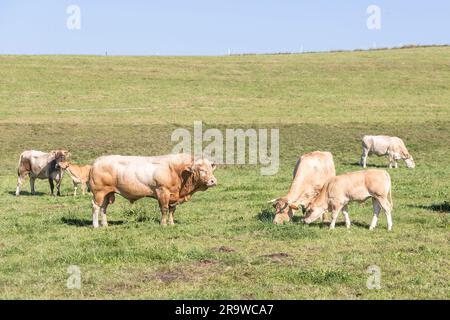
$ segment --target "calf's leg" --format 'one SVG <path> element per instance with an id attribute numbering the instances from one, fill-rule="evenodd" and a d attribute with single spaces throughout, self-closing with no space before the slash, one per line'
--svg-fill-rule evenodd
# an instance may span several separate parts
<path id="1" fill-rule="evenodd" d="M 348 211 L 348 207 L 346 204 L 343 208 L 343 212 L 345 220 L 346 227 L 349 228 L 350 228 L 351 223 L 349 217 Z"/>
<path id="2" fill-rule="evenodd" d="M 384 199 L 379 199 L 380 206 L 382 207 L 386 215 L 387 221 L 387 225 L 388 231 L 391 231 L 392 229 L 392 219 L 391 210 L 392 212 L 391 206 L 388 200 L 383 198 Z"/>
<path id="3" fill-rule="evenodd" d="M 77 195 L 77 184 L 74 180 L 73 182 L 74 191 L 74 195 L 73 193 L 74 197 Z"/>
<path id="4" fill-rule="evenodd" d="M 338 217 L 339 212 L 342 210 L 342 205 L 333 204 L 332 207 L 332 220 L 330 224 L 330 229 L 334 229 L 335 227 L 336 222 Z"/>

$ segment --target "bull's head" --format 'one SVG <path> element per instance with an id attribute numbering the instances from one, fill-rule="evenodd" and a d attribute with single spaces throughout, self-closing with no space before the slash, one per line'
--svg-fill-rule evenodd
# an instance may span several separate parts
<path id="1" fill-rule="evenodd" d="M 298 206 L 290 202 L 287 198 L 283 197 L 282 198 L 274 199 L 268 202 L 273 204 L 273 206 L 276 210 L 275 216 L 273 222 L 273 223 L 278 224 L 282 224 L 291 220 L 295 212 L 295 211 L 299 209 Z"/>
<path id="2" fill-rule="evenodd" d="M 217 184 L 217 180 L 213 173 L 216 168 L 216 164 L 212 163 L 207 159 L 202 158 L 197 160 L 191 165 L 187 167 L 185 171 L 189 174 L 193 174 L 196 178 L 196 182 L 200 187 L 201 190 L 206 190 L 207 188 L 215 186 Z"/>
<path id="3" fill-rule="evenodd" d="M 404 161 L 405 161 L 407 167 L 413 169 L 411 168 L 415 168 L 415 163 L 413 157 L 409 154 L 405 157 Z"/>

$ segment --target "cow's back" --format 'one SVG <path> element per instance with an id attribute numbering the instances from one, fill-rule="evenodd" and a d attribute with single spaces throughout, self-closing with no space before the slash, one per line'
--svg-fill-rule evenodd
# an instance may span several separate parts
<path id="1" fill-rule="evenodd" d="M 115 155 L 105 156 L 96 159 L 92 165 L 89 178 L 91 190 L 95 193 L 97 191 L 105 193 L 110 192 L 116 192 L 129 199 L 133 199 L 152 195 L 154 190 L 158 185 L 165 184 L 170 184 L 173 172 L 173 167 L 180 167 L 184 164 L 190 164 L 191 158 L 189 155 L 179 154 L 181 155 L 168 155 L 152 157 L 128 156 Z"/>
<path id="2" fill-rule="evenodd" d="M 332 154 L 329 152 L 315 151 L 303 155 L 297 162 L 294 172 L 294 176 L 288 196 L 290 198 L 294 198 L 301 199 L 301 204 L 306 207 L 312 199 L 315 192 L 319 191 L 329 179 L 335 175 L 335 168 Z"/>
<path id="3" fill-rule="evenodd" d="M 363 139 L 363 147 L 366 147 L 370 152 L 375 154 L 378 155 L 383 155 L 387 154 L 389 149 L 393 142 L 392 139 L 393 137 L 381 135 L 377 135 L 379 136 L 364 136 Z"/>

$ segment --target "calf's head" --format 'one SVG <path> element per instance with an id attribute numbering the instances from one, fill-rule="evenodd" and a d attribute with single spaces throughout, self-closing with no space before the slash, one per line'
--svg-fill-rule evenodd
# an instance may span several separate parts
<path id="1" fill-rule="evenodd" d="M 273 206 L 276 210 L 275 216 L 273 222 L 273 223 L 278 224 L 282 224 L 291 220 L 294 214 L 294 210 L 298 210 L 299 208 L 295 205 L 291 203 L 290 203 L 288 199 L 284 197 L 280 198 L 269 201 L 269 202 L 273 203 Z"/>
<path id="2" fill-rule="evenodd" d="M 304 220 L 305 224 L 309 224 L 324 216 L 322 215 L 327 211 L 327 207 L 323 205 L 320 205 L 314 201 L 307 206 L 305 213 Z"/>
<path id="3" fill-rule="evenodd" d="M 198 159 L 190 166 L 186 170 L 189 174 L 193 174 L 195 177 L 196 183 L 199 187 L 200 190 L 206 190 L 207 188 L 215 186 L 217 184 L 217 180 L 213 173 L 216 168 L 216 164 L 212 163 L 207 159 Z"/>
<path id="4" fill-rule="evenodd" d="M 61 168 L 61 169 L 65 170 L 69 167 L 70 163 L 68 161 L 62 160 L 64 161 L 60 161 L 57 163 L 57 167 Z"/>

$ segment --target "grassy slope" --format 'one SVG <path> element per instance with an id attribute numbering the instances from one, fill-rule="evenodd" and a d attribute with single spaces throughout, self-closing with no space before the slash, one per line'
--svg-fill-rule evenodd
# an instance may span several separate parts
<path id="1" fill-rule="evenodd" d="M 0 278 L 0 297 L 5 298 L 408 298 L 449 298 L 449 215 L 450 173 L 448 167 L 450 132 L 450 47 L 437 47 L 367 52 L 233 57 L 144 57 L 0 56 L 0 65 Z M 251 127 L 280 128 L 281 168 L 276 176 L 261 176 L 256 168 L 247 166 L 222 168 L 217 171 L 219 187 L 195 195 L 192 201 L 178 208 L 175 227 L 161 228 L 158 224 L 159 215 L 155 201 L 146 199 L 131 205 L 119 197 L 110 210 L 110 228 L 93 231 L 90 227 L 90 196 L 74 198 L 70 196 L 71 184 L 66 177 L 63 183 L 64 198 L 50 198 L 46 181 L 37 182 L 38 196 L 13 197 L 18 156 L 22 150 L 31 148 L 45 150 L 63 146 L 72 150 L 74 162 L 88 162 L 103 154 L 157 154 L 171 151 L 170 132 L 180 126 L 191 128 L 193 120 L 201 120 L 211 127 Z M 271 211 L 264 201 L 287 192 L 293 166 L 299 154 L 316 149 L 333 151 L 338 172 L 357 170 L 361 136 L 366 133 L 399 135 L 404 138 L 417 163 L 416 170 L 399 169 L 391 171 L 395 207 L 393 232 L 387 234 L 385 219 L 381 217 L 378 229 L 373 232 L 367 230 L 371 217 L 371 205 L 352 205 L 349 212 L 354 226 L 348 231 L 341 225 L 331 232 L 317 224 L 306 227 L 300 223 L 278 226 L 271 225 Z M 382 290 L 366 289 L 367 267 L 375 263 L 382 269 Z M 79 265 L 82 271 L 82 290 L 66 289 L 68 265 Z M 387 159 L 371 157 L 368 163 L 379 166 L 386 164 Z M 233 250 L 219 250 L 223 246 Z"/>

